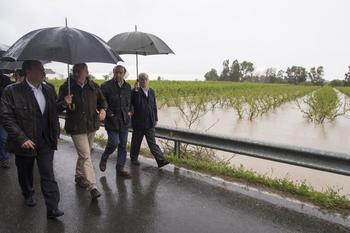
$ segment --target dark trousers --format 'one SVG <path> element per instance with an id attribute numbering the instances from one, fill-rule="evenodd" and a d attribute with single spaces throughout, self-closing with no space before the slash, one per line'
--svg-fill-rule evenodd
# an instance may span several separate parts
<path id="1" fill-rule="evenodd" d="M 20 186 L 22 190 L 22 194 L 26 197 L 34 194 L 33 181 L 33 173 L 34 163 L 36 159 L 40 176 L 40 180 L 41 188 L 43 195 L 45 199 L 46 206 L 48 210 L 53 210 L 57 209 L 60 197 L 58 186 L 54 176 L 53 165 L 53 159 L 54 151 L 46 144 L 40 145 L 42 146 L 37 145 L 36 148 L 37 154 L 35 157 L 23 156 L 16 154 L 15 161 L 17 167 L 18 179 Z"/>
<path id="2" fill-rule="evenodd" d="M 0 125 L 0 161 L 4 161 L 9 159 L 9 155 L 5 148 L 6 141 L 7 137 L 7 133 L 3 127 L 3 126 Z"/>
<path id="3" fill-rule="evenodd" d="M 144 135 L 146 139 L 148 145 L 151 152 L 158 164 L 161 162 L 165 161 L 165 158 L 160 148 L 156 143 L 155 136 L 155 129 L 154 127 L 152 128 L 143 130 L 133 129 L 131 144 L 130 154 L 131 160 L 137 160 L 139 155 L 140 148 Z"/>
<path id="4" fill-rule="evenodd" d="M 127 152 L 126 150 L 128 134 L 128 129 L 122 129 L 119 131 L 107 130 L 108 140 L 106 147 L 102 155 L 102 159 L 104 160 L 108 160 L 109 156 L 118 148 L 118 149 L 116 169 L 118 171 L 124 170 L 123 169 L 125 165 Z"/>

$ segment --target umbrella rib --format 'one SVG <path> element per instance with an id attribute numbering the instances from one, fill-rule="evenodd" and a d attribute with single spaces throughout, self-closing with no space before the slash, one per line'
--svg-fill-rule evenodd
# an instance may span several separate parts
<path id="1" fill-rule="evenodd" d="M 66 42 L 68 50 L 69 54 L 68 58 L 70 61 L 69 60 L 68 64 L 72 64 L 73 66 L 73 61 L 71 49 L 71 44 L 69 38 L 69 30 L 71 30 L 67 25 L 65 28 L 66 31 L 67 29 L 67 33 L 65 35 Z"/>
<path id="2" fill-rule="evenodd" d="M 155 37 L 157 36 L 150 34 L 153 36 L 148 36 L 150 40 L 151 40 L 154 45 L 154 46 L 158 51 L 158 49 L 155 42 L 152 37 L 154 36 Z M 174 53 L 170 47 L 162 40 L 159 38 L 158 39 L 162 41 L 160 42 L 163 42 L 165 46 L 169 47 L 167 48 L 172 52 L 167 53 L 169 52 L 164 53 L 163 54 L 166 54 Z M 163 53 L 159 53 L 158 54 L 161 54 Z M 156 54 L 152 54 L 155 55 L 156 55 Z"/>
<path id="3" fill-rule="evenodd" d="M 36 35 L 42 31 L 39 29 L 35 31 L 36 32 L 32 34 L 28 33 L 25 36 L 17 40 L 8 50 L 9 50 L 21 40 L 23 40 L 24 37 L 27 39 L 24 47 L 28 46 L 32 40 L 30 40 L 27 38 L 26 37 L 27 35 L 29 38 L 29 35 L 31 39 L 32 38 Z M 16 61 L 23 60 L 23 59 L 19 57 L 21 56 L 13 57 L 15 56 L 12 56 L 16 54 L 12 54 L 10 57 Z M 7 51 L 6 53 L 3 55 L 6 55 Z"/>

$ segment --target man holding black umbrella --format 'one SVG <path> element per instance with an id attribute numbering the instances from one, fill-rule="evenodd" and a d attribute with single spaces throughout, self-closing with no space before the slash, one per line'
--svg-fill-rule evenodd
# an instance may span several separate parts
<path id="1" fill-rule="evenodd" d="M 42 83 L 45 77 L 45 72 L 43 66 L 40 61 L 35 61 L 31 60 L 23 62 L 22 68 L 25 75 L 25 80 L 20 83 L 8 86 L 4 91 L 1 101 L 1 111 L 2 123 L 5 129 L 8 133 L 7 145 L 9 152 L 15 153 L 15 158 L 17 169 L 19 183 L 24 196 L 26 205 L 32 207 L 36 205 L 36 201 L 34 196 L 33 179 L 33 167 L 36 159 L 40 177 L 41 187 L 47 209 L 47 218 L 55 218 L 63 215 L 64 213 L 58 209 L 58 205 L 60 197 L 59 189 L 54 175 L 53 166 L 53 160 L 54 152 L 57 148 L 57 141 L 59 134 L 59 125 L 54 94 L 51 88 Z"/>
<path id="2" fill-rule="evenodd" d="M 160 148 L 156 143 L 155 136 L 155 127 L 158 121 L 157 108 L 156 102 L 155 93 L 153 89 L 149 88 L 149 76 L 145 73 L 140 73 L 138 79 L 132 92 L 132 103 L 133 107 L 132 124 L 133 131 L 132 136 L 130 153 L 131 161 L 132 165 L 139 165 L 138 157 L 142 140 L 145 135 L 149 147 L 151 152 L 155 159 L 157 163 L 159 168 L 160 168 L 170 163 L 165 159 L 165 158 Z"/>
<path id="3" fill-rule="evenodd" d="M 97 188 L 96 181 L 96 177 L 91 158 L 91 150 L 95 135 L 100 126 L 100 122 L 104 120 L 107 108 L 107 104 L 98 84 L 90 79 L 87 65 L 83 63 L 73 65 L 73 78 L 68 78 L 66 82 L 59 87 L 58 107 L 59 111 L 66 110 L 67 117 L 65 123 L 65 129 L 67 133 L 71 135 L 74 144 L 78 155 L 76 166 L 75 181 L 78 186 L 85 188 L 89 191 L 93 200 L 98 199 L 101 195 Z"/>

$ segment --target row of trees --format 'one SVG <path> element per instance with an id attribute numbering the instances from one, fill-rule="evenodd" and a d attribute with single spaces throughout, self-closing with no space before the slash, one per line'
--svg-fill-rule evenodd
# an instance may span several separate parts
<path id="1" fill-rule="evenodd" d="M 348 86 L 350 86 L 350 66 L 347 68 L 349 69 L 347 73 L 345 73 L 345 77 L 344 80 L 335 79 L 335 80 L 330 81 L 329 85 L 333 87 Z"/>
<path id="2" fill-rule="evenodd" d="M 216 69 L 212 69 L 204 75 L 205 79 L 208 81 L 232 81 L 237 82 L 241 81 L 254 82 L 279 83 L 288 83 L 297 84 L 309 81 L 314 84 L 318 85 L 322 85 L 325 80 L 323 79 L 324 73 L 323 66 L 313 67 L 308 71 L 304 67 L 300 66 L 293 66 L 289 67 L 285 70 L 278 70 L 274 68 L 269 68 L 265 70 L 262 74 L 254 73 L 255 69 L 252 62 L 244 61 L 240 64 L 238 60 L 234 60 L 231 65 L 228 59 L 223 62 L 223 69 L 220 75 L 218 73 Z M 349 80 L 350 78 L 350 72 L 349 74 Z"/>

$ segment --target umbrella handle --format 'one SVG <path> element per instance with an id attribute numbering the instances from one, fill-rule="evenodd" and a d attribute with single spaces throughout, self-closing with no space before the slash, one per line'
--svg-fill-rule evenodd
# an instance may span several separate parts
<path id="1" fill-rule="evenodd" d="M 135 91 L 138 92 L 140 87 L 139 85 L 139 81 L 140 80 L 136 79 L 135 87 Z"/>
<path id="2" fill-rule="evenodd" d="M 74 111 L 75 109 L 75 104 L 73 103 L 69 104 L 68 105 L 68 110 L 70 111 Z"/>
<path id="3" fill-rule="evenodd" d="M 69 64 L 67 64 L 67 72 L 68 78 L 67 76 L 68 86 L 68 95 L 70 95 L 70 90 L 71 92 L 70 87 L 70 82 L 69 69 Z"/>

